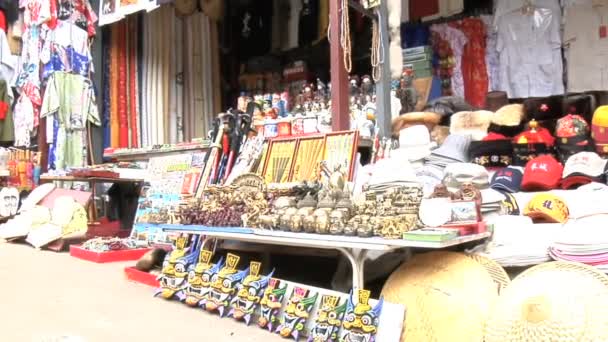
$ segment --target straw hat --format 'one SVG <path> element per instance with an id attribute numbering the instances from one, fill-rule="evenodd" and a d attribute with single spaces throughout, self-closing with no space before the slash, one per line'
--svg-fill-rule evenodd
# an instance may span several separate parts
<path id="1" fill-rule="evenodd" d="M 608 341 L 608 277 L 594 268 L 582 264 L 559 261 L 542 264 L 527 270 L 514 279 L 510 286 L 502 293 L 491 313 L 486 325 L 485 342 L 499 341 L 550 341 L 554 342 L 567 341 Z"/>
<path id="2" fill-rule="evenodd" d="M 498 297 L 497 283 L 508 282 L 508 276 L 499 272 L 488 272 L 482 263 L 489 265 L 490 261 L 479 263 L 477 257 L 470 257 L 462 253 L 448 252 L 433 252 L 417 255 L 393 272 L 385 284 L 381 295 L 388 301 L 405 305 L 408 312 L 404 321 L 405 328 L 400 341 L 483 341 L 484 324 L 490 312 L 492 304 Z M 497 265 L 487 266 L 492 269 L 501 268 Z M 494 277 L 490 274 L 501 274 Z M 492 278 L 500 279 L 498 282 Z"/>

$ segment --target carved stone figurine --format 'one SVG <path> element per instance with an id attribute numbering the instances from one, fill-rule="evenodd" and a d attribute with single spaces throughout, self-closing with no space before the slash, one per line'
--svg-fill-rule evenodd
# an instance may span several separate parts
<path id="1" fill-rule="evenodd" d="M 343 233 L 346 223 L 346 213 L 343 211 L 339 210 L 335 210 L 333 211 L 332 211 L 329 217 L 329 233 L 333 235 L 340 235 Z"/>

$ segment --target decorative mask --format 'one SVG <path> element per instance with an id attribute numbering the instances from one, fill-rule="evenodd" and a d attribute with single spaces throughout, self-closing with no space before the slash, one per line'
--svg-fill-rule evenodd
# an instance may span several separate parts
<path id="1" fill-rule="evenodd" d="M 186 236 L 181 236 L 176 239 L 175 249 L 171 253 L 167 255 L 163 263 L 163 267 L 161 273 L 158 278 L 161 287 L 153 294 L 156 296 L 160 295 L 163 299 L 170 299 L 175 296 L 181 301 L 185 300 L 186 296 L 184 293 L 189 266 L 197 260 L 199 253 L 200 246 L 198 237 L 194 237 L 190 249 L 186 247 L 189 238 Z"/>
<path id="2" fill-rule="evenodd" d="M 228 315 L 233 317 L 237 320 L 243 319 L 248 326 L 255 310 L 260 302 L 274 270 L 270 274 L 265 277 L 261 277 L 259 274 L 261 270 L 261 262 L 250 262 L 249 274 L 243 281 L 237 293 L 237 296 L 232 299 L 231 304 L 232 309 Z"/>
<path id="3" fill-rule="evenodd" d="M 343 329 L 340 341 L 349 342 L 374 342 L 380 315 L 383 304 L 382 297 L 374 308 L 369 305 L 370 291 L 360 289 L 350 294 L 345 315 L 342 325 Z M 356 305 L 354 298 L 356 294 L 357 300 Z"/>
<path id="4" fill-rule="evenodd" d="M 309 317 L 311 311 L 317 299 L 318 293 L 311 297 L 309 297 L 310 290 L 298 287 L 294 287 L 292 294 L 285 308 L 281 322 L 279 326 L 276 330 L 282 337 L 286 338 L 292 336 L 297 342 L 301 332 L 302 332 Z"/>
<path id="5" fill-rule="evenodd" d="M 334 342 L 338 340 L 338 334 L 347 305 L 346 302 L 339 306 L 340 296 L 324 295 L 321 300 L 321 306 L 319 307 L 315 324 L 311 330 L 309 335 L 308 342 Z"/>
<path id="6" fill-rule="evenodd" d="M 271 278 L 262 298 L 260 304 L 261 310 L 261 314 L 258 320 L 258 326 L 261 328 L 268 328 L 269 331 L 273 331 L 273 326 L 277 320 L 277 316 L 282 306 L 282 303 L 287 289 L 287 285 L 281 286 L 281 282 L 279 279 Z"/>
<path id="7" fill-rule="evenodd" d="M 211 261 L 213 253 L 207 250 L 201 250 L 197 264 L 190 266 L 187 280 L 187 284 L 184 290 L 186 296 L 185 303 L 190 306 L 203 306 L 210 288 L 210 280 L 212 276 L 218 272 L 221 267 L 222 259 L 219 260 L 217 264 L 212 264 Z"/>
<path id="8" fill-rule="evenodd" d="M 217 310 L 222 318 L 225 311 L 228 308 L 232 298 L 236 294 L 238 286 L 245 276 L 249 273 L 249 269 L 238 271 L 236 268 L 241 257 L 228 253 L 225 266 L 217 273 L 212 276 L 211 281 L 211 286 L 205 304 L 205 309 L 210 312 Z"/>

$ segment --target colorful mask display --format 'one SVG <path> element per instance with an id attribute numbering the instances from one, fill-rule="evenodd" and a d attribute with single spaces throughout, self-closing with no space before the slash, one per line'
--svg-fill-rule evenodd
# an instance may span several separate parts
<path id="1" fill-rule="evenodd" d="M 347 303 L 340 304 L 340 296 L 322 295 L 321 304 L 318 310 L 317 317 L 315 320 L 315 324 L 311 330 L 307 342 L 334 342 L 338 340 L 338 334 L 346 309 Z"/>
<path id="2" fill-rule="evenodd" d="M 249 273 L 249 269 L 238 271 L 237 268 L 240 258 L 239 256 L 229 253 L 228 252 L 225 266 L 216 274 L 213 275 L 211 279 L 211 287 L 205 303 L 205 309 L 209 312 L 218 311 L 221 317 L 223 317 L 225 311 L 229 306 L 233 296 L 236 294 L 238 287 L 245 276 Z"/>
<path id="3" fill-rule="evenodd" d="M 367 342 L 374 342 L 378 324 L 383 304 L 382 297 L 374 308 L 369 305 L 370 291 L 360 289 L 352 293 L 348 301 L 345 316 L 342 325 L 341 342 L 352 342 L 356 341 Z M 358 300 L 355 302 L 355 296 Z"/>
<path id="4" fill-rule="evenodd" d="M 273 331 L 273 327 L 277 320 L 277 316 L 282 306 L 282 303 L 286 293 L 287 285 L 282 283 L 279 279 L 271 278 L 260 303 L 261 313 L 257 323 L 260 328 L 268 328 L 269 331 Z"/>
<path id="5" fill-rule="evenodd" d="M 275 332 L 279 333 L 282 337 L 286 338 L 292 336 L 297 342 L 300 335 L 303 330 L 308 319 L 311 311 L 317 299 L 318 295 L 310 296 L 310 290 L 299 287 L 294 287 L 290 298 L 284 310 L 283 316 L 280 323 Z"/>
<path id="6" fill-rule="evenodd" d="M 191 245 L 189 248 L 186 247 L 189 239 L 187 236 L 181 236 L 176 239 L 175 249 L 165 258 L 161 273 L 158 278 L 161 287 L 155 292 L 154 296 L 160 296 L 165 299 L 172 299 L 175 295 L 180 301 L 184 301 L 186 297 L 184 290 L 186 283 L 186 279 L 188 275 L 188 267 L 198 259 L 200 246 L 198 236 L 193 237 Z"/>
<path id="7" fill-rule="evenodd" d="M 222 264 L 222 258 L 216 264 L 212 264 L 211 261 L 213 254 L 211 251 L 201 249 L 197 264 L 190 266 L 188 274 L 187 283 L 184 290 L 186 296 L 185 301 L 186 304 L 193 307 L 198 306 L 203 306 L 210 288 L 211 281 L 211 277 L 218 272 Z"/>
<path id="8" fill-rule="evenodd" d="M 249 275 L 247 275 L 240 286 L 236 297 L 232 298 L 231 305 L 232 309 L 228 315 L 233 317 L 237 320 L 244 320 L 247 325 L 249 325 L 252 315 L 260 302 L 271 277 L 273 276 L 274 270 L 265 277 L 260 276 L 261 267 L 261 263 L 254 261 L 250 263 L 249 271 Z"/>

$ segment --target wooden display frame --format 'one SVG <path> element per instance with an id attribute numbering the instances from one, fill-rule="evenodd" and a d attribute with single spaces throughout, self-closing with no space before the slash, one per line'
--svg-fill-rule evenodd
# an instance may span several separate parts
<path id="1" fill-rule="evenodd" d="M 325 135 L 313 135 L 309 136 L 299 137 L 293 165 L 292 168 L 292 173 L 290 177 L 290 181 L 295 182 L 306 181 L 310 181 L 314 180 L 315 173 L 315 169 L 323 159 L 325 147 Z M 304 152 L 303 145 L 314 141 L 318 142 L 318 146 L 314 146 L 312 151 L 305 151 L 309 154 L 305 157 L 300 154 Z M 298 174 L 300 166 L 306 166 L 306 173 L 307 175 L 300 178 Z"/>
<path id="2" fill-rule="evenodd" d="M 265 160 L 262 176 L 268 184 L 273 183 L 287 183 L 291 178 L 295 157 L 298 146 L 299 140 L 292 138 L 275 138 L 270 141 L 267 154 Z M 272 176 L 267 173 L 274 172 L 275 168 L 282 168 L 281 175 Z M 272 155 L 280 148 L 286 148 L 280 152 L 286 155 L 278 157 Z M 284 160 L 277 160 L 277 165 L 272 164 L 273 158 L 288 158 Z M 293 147 L 282 147 L 281 145 L 290 144 L 288 143 L 293 143 Z M 277 177 L 281 177 L 277 181 Z"/>
<path id="3" fill-rule="evenodd" d="M 328 160 L 328 153 L 332 153 L 328 149 L 332 148 L 333 143 L 328 143 L 328 140 L 340 136 L 352 136 L 352 140 L 350 142 L 350 148 L 346 149 L 348 141 L 341 142 L 337 142 L 337 148 L 340 149 L 340 148 L 344 149 L 346 159 L 346 165 L 343 165 L 347 176 L 349 181 L 353 181 L 354 171 L 354 162 L 357 151 L 358 142 L 359 138 L 359 131 L 340 131 L 338 132 L 327 133 L 325 136 L 324 150 L 322 160 L 328 161 L 328 167 L 333 171 L 332 169 L 335 164 L 336 159 L 340 159 L 343 157 L 338 157 L 333 160 Z"/>

